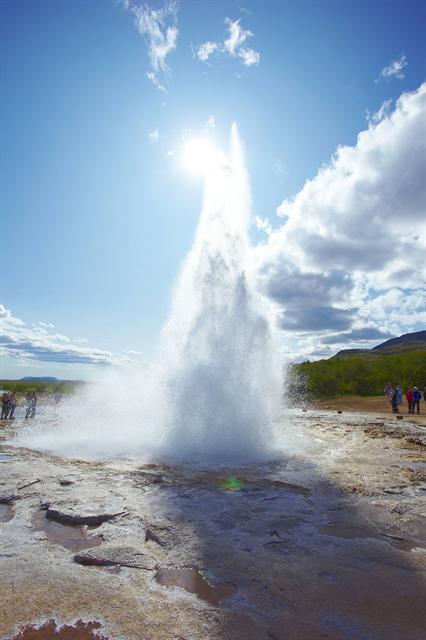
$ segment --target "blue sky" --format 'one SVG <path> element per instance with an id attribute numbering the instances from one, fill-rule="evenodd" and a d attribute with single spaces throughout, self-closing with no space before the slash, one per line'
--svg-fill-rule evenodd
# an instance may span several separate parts
<path id="1" fill-rule="evenodd" d="M 293 358 L 327 356 L 343 346 L 371 346 L 392 335 L 425 327 L 423 283 L 425 195 L 418 172 L 424 172 L 424 99 L 421 86 L 425 79 L 425 4 L 420 2 L 307 0 L 272 2 L 252 0 L 157 2 L 140 3 L 132 0 L 4 0 L 0 3 L 2 82 L 1 120 L 2 152 L 0 159 L 3 242 L 0 254 L 0 376 L 45 375 L 91 378 L 106 363 L 151 360 L 168 311 L 172 286 L 194 235 L 201 203 L 202 179 L 182 168 L 181 153 L 185 138 L 207 133 L 217 146 L 225 146 L 232 121 L 237 121 L 245 145 L 253 199 L 252 241 L 258 245 L 253 259 L 258 269 L 260 289 L 280 305 L 283 344 Z M 370 205 L 356 191 L 364 179 L 368 185 Z M 353 150 L 337 160 L 334 154 L 341 145 Z M 355 176 L 351 184 L 338 182 L 348 170 Z M 345 199 L 338 206 L 330 194 L 336 191 Z M 357 135 L 366 130 L 370 132 L 360 145 Z M 357 252 L 347 243 L 359 237 Z M 317 172 L 327 165 L 329 173 L 325 176 Z"/>

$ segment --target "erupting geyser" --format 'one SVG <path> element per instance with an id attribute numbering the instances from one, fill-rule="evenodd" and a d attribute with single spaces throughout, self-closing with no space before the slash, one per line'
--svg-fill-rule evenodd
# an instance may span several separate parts
<path id="1" fill-rule="evenodd" d="M 279 413 L 282 385 L 277 346 L 265 301 L 252 289 L 248 272 L 250 249 L 248 230 L 250 219 L 250 194 L 240 141 L 235 123 L 232 128 L 230 157 L 219 157 L 207 174 L 202 212 L 194 243 L 181 272 L 174 297 L 171 316 L 163 332 L 163 357 L 167 383 L 168 406 L 165 420 L 169 427 L 168 448 L 176 454 L 218 459 L 230 458 L 253 459 L 263 455 L 270 444 L 271 428 Z"/>
<path id="2" fill-rule="evenodd" d="M 248 236 L 250 217 L 250 191 L 237 129 L 233 124 L 229 155 L 218 153 L 206 169 L 204 201 L 195 240 L 180 274 L 172 302 L 171 315 L 162 333 L 158 364 L 141 380 L 116 375 L 92 389 L 84 391 L 76 403 L 64 408 L 60 429 L 31 430 L 20 438 L 23 445 L 80 457 L 109 457 L 132 454 L 157 456 L 162 455 L 207 462 L 235 461 L 242 462 L 263 459 L 271 453 L 273 426 L 280 414 L 282 391 L 282 365 L 267 302 L 254 290 L 249 269 L 251 248 Z"/>

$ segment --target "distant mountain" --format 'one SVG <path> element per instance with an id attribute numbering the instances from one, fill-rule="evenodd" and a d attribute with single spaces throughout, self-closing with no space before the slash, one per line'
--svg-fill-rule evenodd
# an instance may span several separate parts
<path id="1" fill-rule="evenodd" d="M 426 351 L 426 330 L 416 332 L 408 333 L 396 338 L 392 338 L 370 349 L 348 349 L 342 350 L 330 358 L 353 357 L 372 357 L 383 355 L 396 355 L 402 353 L 421 351 Z"/>
<path id="2" fill-rule="evenodd" d="M 423 389 L 426 384 L 426 330 L 403 335 L 386 341 L 371 349 L 345 349 L 330 358 L 312 362 L 308 361 L 292 365 L 289 372 L 288 395 L 296 403 L 302 399 L 347 396 L 383 396 L 383 390 L 390 381 L 392 385 L 400 384 L 404 390 L 413 385 Z"/>
<path id="3" fill-rule="evenodd" d="M 42 382 L 58 382 L 59 380 L 55 377 L 50 377 L 46 376 L 38 377 L 27 376 L 20 379 L 21 381 Z"/>
<path id="4" fill-rule="evenodd" d="M 379 351 L 383 354 L 384 352 L 389 353 L 396 353 L 400 351 L 411 351 L 426 350 L 426 330 L 405 334 L 399 337 L 393 338 L 386 341 L 385 342 L 374 347 L 371 351 Z"/>
<path id="5" fill-rule="evenodd" d="M 344 357 L 360 357 L 368 355 L 371 355 L 372 350 L 368 349 L 344 349 L 335 354 L 328 359 L 330 359 Z"/>

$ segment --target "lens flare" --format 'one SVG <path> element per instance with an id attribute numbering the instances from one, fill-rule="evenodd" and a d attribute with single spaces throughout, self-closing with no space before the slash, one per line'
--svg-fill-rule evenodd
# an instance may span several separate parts
<path id="1" fill-rule="evenodd" d="M 222 486 L 223 490 L 227 491 L 228 492 L 235 492 L 240 490 L 243 485 L 243 481 L 242 480 L 238 478 L 233 477 L 223 481 Z"/>

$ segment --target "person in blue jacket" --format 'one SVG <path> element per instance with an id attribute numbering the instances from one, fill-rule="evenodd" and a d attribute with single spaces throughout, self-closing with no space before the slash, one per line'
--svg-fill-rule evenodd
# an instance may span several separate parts
<path id="1" fill-rule="evenodd" d="M 412 406 L 412 413 L 416 412 L 415 411 L 415 408 L 417 408 L 417 414 L 421 413 L 420 412 L 420 401 L 422 397 L 421 392 L 416 388 L 418 387 L 413 387 Z"/>

